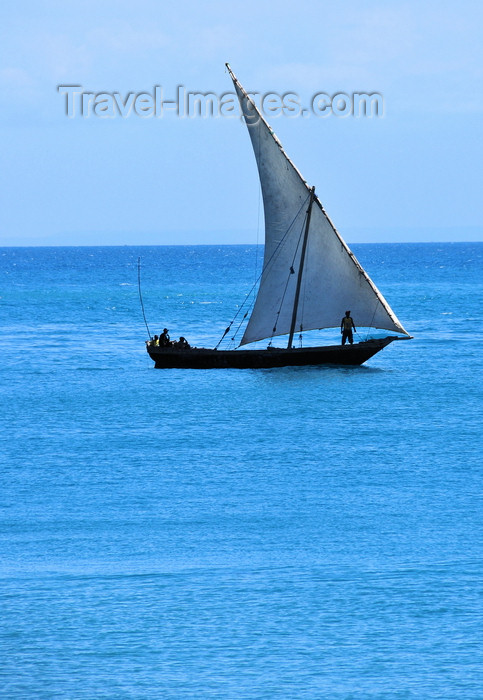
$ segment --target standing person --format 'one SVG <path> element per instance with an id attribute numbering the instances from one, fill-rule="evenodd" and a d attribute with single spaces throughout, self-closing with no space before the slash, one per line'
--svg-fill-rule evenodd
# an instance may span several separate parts
<path id="1" fill-rule="evenodd" d="M 159 338 L 159 346 L 163 347 L 167 347 L 171 346 L 169 333 L 167 328 L 164 328 L 162 333 Z"/>
<path id="2" fill-rule="evenodd" d="M 352 318 L 350 315 L 350 310 L 346 310 L 344 318 L 343 316 L 341 323 L 342 343 L 344 346 L 347 339 L 352 346 L 353 343 L 353 338 L 352 329 L 357 332 Z"/>

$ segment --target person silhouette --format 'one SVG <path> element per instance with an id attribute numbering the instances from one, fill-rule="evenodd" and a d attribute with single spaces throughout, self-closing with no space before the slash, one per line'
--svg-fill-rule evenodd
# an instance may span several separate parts
<path id="1" fill-rule="evenodd" d="M 353 343 L 353 336 L 352 331 L 357 332 L 352 318 L 350 315 L 350 310 L 347 310 L 341 322 L 341 329 L 342 337 L 341 344 L 344 345 L 347 339 L 352 346 Z"/>
<path id="2" fill-rule="evenodd" d="M 159 338 L 159 346 L 162 347 L 168 347 L 171 345 L 169 333 L 167 328 L 164 328 L 162 333 Z"/>

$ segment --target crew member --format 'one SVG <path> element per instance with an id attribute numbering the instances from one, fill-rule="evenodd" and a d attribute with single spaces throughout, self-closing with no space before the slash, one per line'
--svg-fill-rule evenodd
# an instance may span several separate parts
<path id="1" fill-rule="evenodd" d="M 352 346 L 353 343 L 353 337 L 352 328 L 356 333 L 356 329 L 352 318 L 350 315 L 350 310 L 346 310 L 344 318 L 343 316 L 341 323 L 342 343 L 344 346 L 347 339 Z"/>
<path id="2" fill-rule="evenodd" d="M 176 348 L 181 349 L 188 349 L 191 347 L 190 346 L 188 342 L 184 337 L 180 337 L 178 342 L 175 343 Z"/>
<path id="3" fill-rule="evenodd" d="M 164 328 L 162 333 L 159 338 L 159 346 L 162 347 L 168 347 L 171 345 L 169 333 L 167 328 Z"/>

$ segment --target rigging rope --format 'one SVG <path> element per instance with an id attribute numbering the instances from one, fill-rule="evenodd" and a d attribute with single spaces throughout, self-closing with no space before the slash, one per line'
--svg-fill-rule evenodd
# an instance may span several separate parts
<path id="1" fill-rule="evenodd" d="M 215 347 L 216 350 L 229 332 L 233 324 L 244 307 L 265 272 L 269 267 L 279 253 L 285 241 L 297 218 L 310 197 L 310 193 L 309 193 L 292 220 L 283 236 L 277 245 L 270 258 L 264 266 L 258 277 L 248 293 L 229 325 L 226 329 Z M 249 313 L 247 311 L 236 331 L 232 339 L 233 341 L 243 321 Z M 255 300 L 251 303 L 253 308 Z"/>
<path id="2" fill-rule="evenodd" d="M 257 224 L 256 252 L 255 265 L 255 280 L 257 279 L 258 271 L 258 262 L 259 242 L 260 222 L 261 200 L 262 193 L 261 190 L 261 184 L 259 181 L 258 186 L 258 201 Z M 261 122 L 259 119 L 258 126 L 258 153 L 257 162 L 260 162 L 260 151 L 261 145 L 260 130 L 260 126 Z"/>
<path id="3" fill-rule="evenodd" d="M 289 269 L 289 274 L 287 278 L 285 286 L 280 303 L 280 305 L 276 315 L 276 321 L 274 326 L 272 330 L 272 333 L 269 345 L 270 347 L 274 336 L 276 332 L 278 321 L 283 305 L 285 297 L 288 287 L 290 280 L 291 275 L 295 274 L 294 264 L 300 244 L 304 231 L 307 218 L 307 212 L 302 223 L 302 227 L 300 233 L 294 253 L 291 265 Z"/>
<path id="4" fill-rule="evenodd" d="M 373 326 L 374 317 L 375 317 L 377 310 L 379 304 L 381 303 L 379 297 L 376 298 L 376 303 L 374 311 L 370 324 L 368 328 L 372 328 Z M 369 337 L 369 329 L 366 334 L 366 336 L 365 340 L 367 341 Z"/>
<path id="5" fill-rule="evenodd" d="M 145 325 L 148 333 L 149 339 L 151 340 L 152 338 L 147 322 L 146 318 L 141 290 L 141 276 L 140 272 L 141 268 L 141 259 L 142 258 L 138 257 L 138 289 L 140 302 Z"/>

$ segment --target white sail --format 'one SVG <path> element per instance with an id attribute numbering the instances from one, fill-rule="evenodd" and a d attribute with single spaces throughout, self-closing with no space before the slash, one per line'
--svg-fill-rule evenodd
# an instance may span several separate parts
<path id="1" fill-rule="evenodd" d="M 240 345 L 271 337 L 290 333 L 291 328 L 307 211 L 310 199 L 310 188 L 285 153 L 279 141 L 252 101 L 227 65 L 235 86 L 255 154 L 261 183 L 265 218 L 265 242 L 264 267 L 255 304 Z M 346 310 L 350 310 L 356 326 L 380 328 L 407 334 L 387 303 L 349 249 L 326 214 L 319 200 L 315 197 L 312 208 L 295 322 L 295 332 L 334 327 L 339 327 Z"/>

